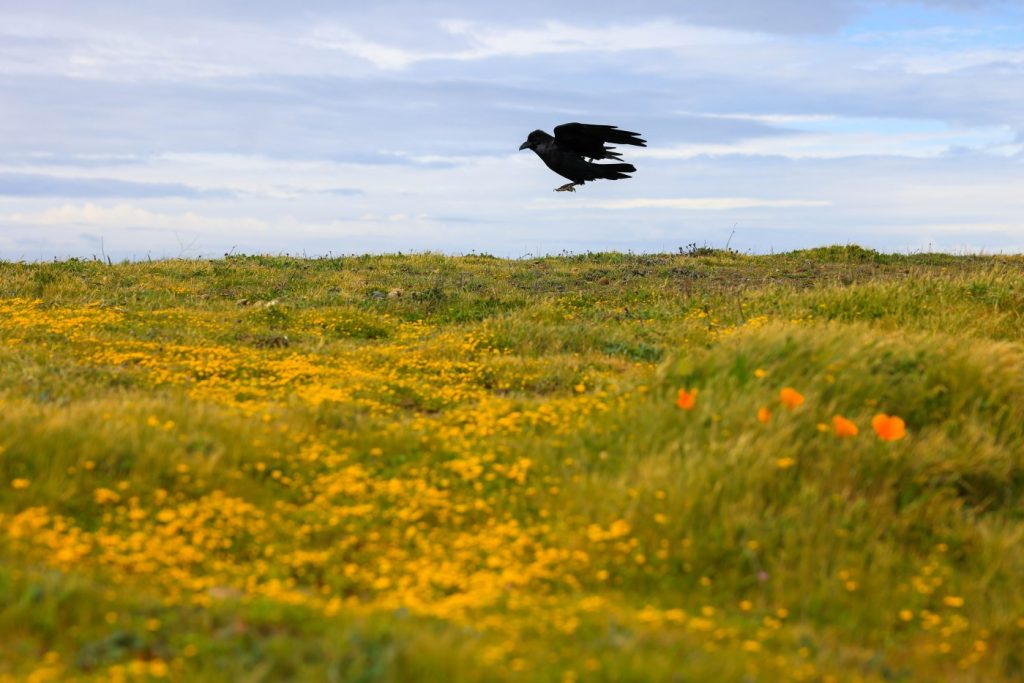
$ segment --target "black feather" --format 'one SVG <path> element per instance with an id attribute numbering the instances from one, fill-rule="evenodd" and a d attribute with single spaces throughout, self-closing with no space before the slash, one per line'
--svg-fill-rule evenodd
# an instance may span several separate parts
<path id="1" fill-rule="evenodd" d="M 606 145 L 611 144 L 625 144 L 646 147 L 646 141 L 640 138 L 638 133 L 622 130 L 615 126 L 592 124 L 585 124 L 573 122 L 557 126 L 554 130 L 554 136 L 559 145 L 577 152 L 582 156 L 595 159 L 614 158 L 621 158 L 621 154 Z"/>

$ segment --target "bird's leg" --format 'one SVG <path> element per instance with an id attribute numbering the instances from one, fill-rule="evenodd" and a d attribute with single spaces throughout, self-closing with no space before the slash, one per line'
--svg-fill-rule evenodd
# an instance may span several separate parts
<path id="1" fill-rule="evenodd" d="M 583 183 L 578 183 L 572 182 L 574 183 L 569 183 L 559 187 L 554 190 L 556 192 L 563 192 L 567 191 L 571 192 L 575 192 L 575 185 L 580 185 Z"/>

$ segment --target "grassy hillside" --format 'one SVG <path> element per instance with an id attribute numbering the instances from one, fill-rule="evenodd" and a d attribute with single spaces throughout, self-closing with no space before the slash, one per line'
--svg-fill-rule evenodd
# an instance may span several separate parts
<path id="1" fill-rule="evenodd" d="M 217 261 L 0 263 L 0 682 L 103 680 L 258 681 L 1016 681 L 1024 672 L 1024 258 L 889 256 L 851 246 L 755 257 L 706 250 L 657 256 L 599 254 L 515 261 L 424 254 L 311 260 L 276 257 L 231 257 Z"/>

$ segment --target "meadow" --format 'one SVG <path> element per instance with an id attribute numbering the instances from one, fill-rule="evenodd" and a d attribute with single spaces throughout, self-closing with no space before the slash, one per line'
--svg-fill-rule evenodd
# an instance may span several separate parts
<path id="1" fill-rule="evenodd" d="M 701 248 L 660 255 L 588 254 L 513 260 L 421 254 L 312 259 L 264 256 L 112 264 L 78 260 L 31 264 L 0 262 L 0 683 L 60 681 L 617 681 L 1020 681 L 1024 667 L 1024 257 L 887 255 L 848 245 L 759 257 Z"/>

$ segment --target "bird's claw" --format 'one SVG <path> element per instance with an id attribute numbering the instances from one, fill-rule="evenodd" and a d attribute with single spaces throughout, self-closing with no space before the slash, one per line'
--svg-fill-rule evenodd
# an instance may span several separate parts
<path id="1" fill-rule="evenodd" d="M 554 192 L 563 192 L 567 191 L 571 192 L 575 192 L 575 187 L 576 183 L 569 183 L 555 189 Z"/>

